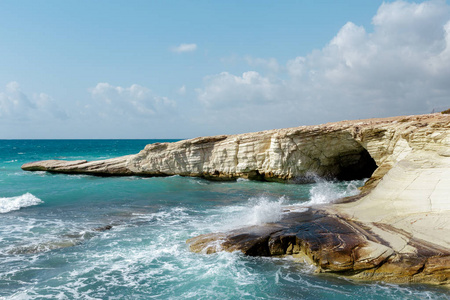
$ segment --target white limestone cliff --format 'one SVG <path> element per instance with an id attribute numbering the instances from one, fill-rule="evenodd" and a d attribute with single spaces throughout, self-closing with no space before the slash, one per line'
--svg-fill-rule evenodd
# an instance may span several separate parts
<path id="1" fill-rule="evenodd" d="M 342 179 L 351 179 L 369 177 L 360 196 L 321 208 L 353 228 L 359 227 L 355 235 L 364 242 L 359 249 L 364 261 L 383 261 L 389 257 L 391 263 L 376 267 L 378 271 L 357 271 L 368 279 L 396 280 L 394 274 L 406 280 L 448 284 L 450 278 L 450 115 L 430 114 L 425 115 L 338 122 L 315 126 L 306 126 L 227 136 L 202 137 L 173 143 L 151 144 L 137 154 L 101 161 L 85 162 L 44 161 L 25 164 L 22 169 L 32 171 L 41 170 L 66 173 L 80 173 L 107 176 L 139 175 L 144 176 L 166 176 L 171 175 L 196 176 L 219 180 L 230 180 L 242 177 L 258 180 L 285 181 L 307 180 L 311 174 Z M 411 263 L 397 263 L 396 259 L 409 261 L 413 256 L 419 262 L 412 267 Z M 379 240 L 376 244 L 368 239 Z M 372 233 L 364 234 L 365 229 Z"/>

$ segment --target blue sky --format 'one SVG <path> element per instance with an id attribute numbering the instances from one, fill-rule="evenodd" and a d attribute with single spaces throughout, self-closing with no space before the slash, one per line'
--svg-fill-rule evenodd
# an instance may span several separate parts
<path id="1" fill-rule="evenodd" d="M 195 136 L 239 133 L 351 119 L 427 113 L 450 106 L 450 7 L 447 1 L 386 2 L 374 1 L 0 1 L 0 138 L 190 138 Z"/>

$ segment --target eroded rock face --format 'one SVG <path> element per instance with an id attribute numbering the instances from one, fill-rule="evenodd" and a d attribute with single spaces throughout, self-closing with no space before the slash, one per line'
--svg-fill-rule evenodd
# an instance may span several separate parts
<path id="1" fill-rule="evenodd" d="M 73 162 L 57 161 L 49 161 L 30 163 L 21 166 L 25 170 L 44 170 L 53 172 L 80 173 L 99 175 L 117 175 L 168 176 L 172 175 L 195 176 L 221 180 L 244 178 L 259 180 L 283 181 L 301 179 L 310 174 L 341 179 L 354 179 L 370 177 L 375 169 L 374 184 L 399 160 L 412 151 L 422 149 L 448 155 L 448 135 L 449 117 L 445 115 L 430 115 L 356 121 L 347 121 L 314 126 L 307 126 L 236 135 L 195 138 L 174 143 L 150 144 L 138 154 L 107 160 L 90 162 L 78 161 Z"/>
<path id="2" fill-rule="evenodd" d="M 177 174 L 187 176 L 199 176 L 211 179 L 233 179 L 241 177 L 259 180 L 289 180 L 305 176 L 310 173 L 325 176 L 344 178 L 360 178 L 369 177 L 376 168 L 376 164 L 364 148 L 353 138 L 349 132 L 338 129 L 322 130 L 315 128 L 306 127 L 298 129 L 270 131 L 239 135 L 202 138 L 161 145 L 149 145 L 137 155 L 129 160 L 129 167 L 134 173 L 143 174 L 163 174 L 168 175 Z"/>

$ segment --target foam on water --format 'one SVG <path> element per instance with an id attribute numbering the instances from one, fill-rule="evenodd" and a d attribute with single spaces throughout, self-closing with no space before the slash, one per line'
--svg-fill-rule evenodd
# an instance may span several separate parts
<path id="1" fill-rule="evenodd" d="M 0 213 L 7 213 L 13 211 L 18 210 L 24 207 L 27 207 L 40 204 L 44 202 L 30 193 L 27 193 L 20 196 L 12 197 L 0 197 Z"/>
<path id="2" fill-rule="evenodd" d="M 13 159 L 15 160 L 4 161 L 4 163 L 12 163 L 17 162 L 17 159 Z"/>
<path id="3" fill-rule="evenodd" d="M 230 299 L 230 291 L 232 296 L 259 293 L 256 286 L 265 276 L 255 269 L 252 262 L 242 259 L 242 255 L 234 253 L 222 253 L 212 256 L 203 256 L 189 252 L 184 241 L 188 236 L 193 218 L 189 216 L 190 211 L 186 209 L 175 209 L 169 208 L 156 213 L 147 214 L 147 219 L 155 221 L 146 225 L 131 228 L 128 224 L 115 227 L 110 231 L 101 233 L 96 237 L 86 242 L 82 252 L 72 249 L 64 250 L 64 260 L 56 260 L 57 253 L 50 255 L 41 254 L 40 264 L 52 265 L 49 271 L 55 267 L 60 269 L 58 277 L 45 279 L 45 275 L 41 280 L 41 284 L 31 289 L 23 289 L 14 293 L 10 299 L 17 299 L 34 297 L 100 299 L 113 297 L 122 293 L 126 289 L 132 290 L 136 298 L 150 296 L 160 298 L 183 299 L 187 297 L 200 298 L 214 298 Z M 16 278 L 31 269 L 17 270 Z M 133 217 L 144 218 L 144 213 Z M 34 269 L 39 274 L 45 272 Z M 96 290 L 96 286 L 102 286 Z"/>
<path id="4" fill-rule="evenodd" d="M 235 181 L 240 182 L 246 182 L 251 180 L 244 178 L 243 178 L 239 178 Z"/>
<path id="5" fill-rule="evenodd" d="M 2 227 L 0 227 L 0 264 L 23 258 L 23 255 L 32 255 L 47 252 L 53 250 L 76 246 L 90 239 L 99 233 L 94 229 L 96 225 L 81 224 L 71 221 L 54 219 L 54 220 L 37 219 L 28 217 L 22 217 L 11 215 L 2 216 Z"/>

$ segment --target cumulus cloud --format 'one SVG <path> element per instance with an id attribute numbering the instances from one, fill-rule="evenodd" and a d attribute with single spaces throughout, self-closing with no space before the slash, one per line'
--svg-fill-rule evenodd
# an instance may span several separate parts
<path id="1" fill-rule="evenodd" d="M 169 134 L 167 129 L 158 126 L 163 119 L 166 124 L 177 121 L 176 104 L 174 100 L 156 95 L 148 88 L 135 84 L 128 87 L 114 86 L 108 83 L 99 83 L 94 87 L 88 90 L 92 97 L 83 97 L 76 101 L 70 102 L 65 102 L 63 107 L 49 95 L 45 93 L 26 94 L 17 82 L 9 82 L 2 92 L 0 89 L 0 138 L 88 138 L 109 137 L 136 138 L 151 134 L 152 136 Z"/>
<path id="2" fill-rule="evenodd" d="M 365 28 L 349 22 L 343 26 L 326 46 L 307 55 L 291 59 L 281 68 L 273 58 L 268 60 L 251 58 L 246 59 L 250 66 L 265 65 L 269 68 L 268 73 L 246 72 L 241 75 L 234 75 L 226 72 L 205 78 L 204 86 L 198 90 L 198 99 L 208 107 L 225 107 L 229 104 L 230 110 L 235 102 L 241 105 L 257 103 L 263 105 L 280 106 L 270 110 L 271 117 L 288 119 L 302 123 L 315 123 L 350 118 L 374 117 L 405 114 L 428 113 L 434 108 L 448 106 L 450 97 L 450 10 L 445 1 L 429 1 L 418 4 L 399 1 L 382 4 L 373 19 L 374 32 L 367 32 Z M 247 115 L 255 114 L 254 106 L 248 106 Z M 274 78 L 274 71 L 284 70 Z"/>
<path id="3" fill-rule="evenodd" d="M 89 90 L 96 103 L 90 104 L 85 108 L 92 110 L 98 111 L 99 116 L 106 118 L 112 117 L 123 116 L 141 117 L 145 118 L 150 117 L 158 117 L 168 112 L 176 106 L 175 102 L 166 97 L 161 97 L 156 95 L 149 89 L 138 84 L 134 84 L 126 88 L 118 86 L 114 86 L 108 83 L 98 83 L 95 87 Z M 96 104 L 100 106 L 97 108 L 93 108 Z"/>
<path id="4" fill-rule="evenodd" d="M 194 43 L 190 43 L 192 44 L 181 44 L 178 46 L 172 47 L 170 48 L 172 52 L 179 53 L 189 52 L 193 52 L 193 51 L 197 50 L 197 45 Z"/>
<path id="5" fill-rule="evenodd" d="M 0 92 L 0 116 L 2 120 L 31 120 L 51 118 L 62 119 L 67 119 L 67 114 L 57 103 L 52 97 L 44 93 L 36 93 L 31 96 L 27 96 L 21 89 L 19 83 L 12 81 L 7 84 L 4 92 Z"/>

